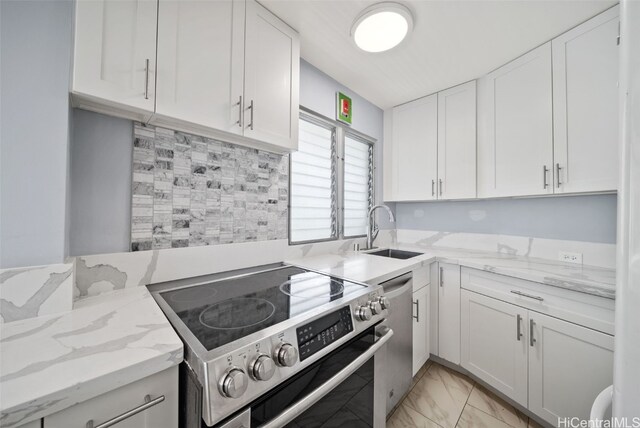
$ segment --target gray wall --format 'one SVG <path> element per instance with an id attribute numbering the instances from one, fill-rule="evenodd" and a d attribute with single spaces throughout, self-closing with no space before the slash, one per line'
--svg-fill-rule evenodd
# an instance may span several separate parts
<path id="1" fill-rule="evenodd" d="M 301 60 L 300 95 L 300 104 L 305 107 L 328 118 L 335 119 L 336 113 L 336 92 L 340 91 L 352 98 L 353 114 L 351 128 L 356 130 L 376 139 L 375 154 L 375 198 L 377 203 L 382 203 L 383 199 L 382 195 L 383 171 L 382 165 L 383 143 L 383 110 L 352 91 L 331 77 L 322 72 L 306 61 Z M 378 223 L 381 228 L 391 228 L 394 226 L 388 223 L 386 214 L 378 214 Z M 389 204 L 392 208 L 394 204 Z"/>
<path id="2" fill-rule="evenodd" d="M 405 203 L 396 203 L 397 228 L 439 231 L 512 235 L 543 238 L 608 243 L 616 243 L 616 195 L 586 195 L 576 196 L 468 201 Z"/>
<path id="3" fill-rule="evenodd" d="M 5 268 L 63 262 L 65 255 L 65 248 L 69 130 L 69 84 L 72 36 L 72 2 L 63 0 L 53 1 L 17 1 L 1 0 L 0 5 L 0 80 L 1 102 L 0 111 L 0 267 Z"/>
<path id="4" fill-rule="evenodd" d="M 69 234 L 69 255 L 84 255 L 113 252 L 129 251 L 131 215 L 131 196 L 133 123 L 128 120 L 107 116 L 74 108 L 71 150 L 71 170 L 69 220 L 72 227 Z"/>

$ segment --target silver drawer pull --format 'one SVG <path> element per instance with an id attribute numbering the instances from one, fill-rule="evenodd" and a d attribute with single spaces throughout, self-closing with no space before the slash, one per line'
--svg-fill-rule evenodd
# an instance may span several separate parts
<path id="1" fill-rule="evenodd" d="M 166 400 L 164 395 L 158 397 L 154 399 L 151 399 L 150 395 L 146 395 L 144 398 L 145 403 L 120 415 L 113 418 L 103 423 L 95 426 L 93 420 L 89 420 L 86 424 L 86 428 L 108 428 L 133 416 L 158 404 Z"/>
<path id="2" fill-rule="evenodd" d="M 415 320 L 416 318 L 416 322 L 419 322 L 419 301 L 417 300 L 412 303 L 416 306 L 416 316 L 412 316 Z"/>
<path id="3" fill-rule="evenodd" d="M 517 314 L 517 341 L 521 341 L 520 340 L 523 335 L 521 332 L 521 326 L 522 318 L 520 314 Z"/>
<path id="4" fill-rule="evenodd" d="M 533 319 L 530 319 L 530 346 L 533 347 L 535 346 L 536 340 L 534 336 L 534 331 L 535 323 Z"/>
<path id="5" fill-rule="evenodd" d="M 241 129 L 242 127 L 243 110 L 242 101 L 242 94 L 241 96 L 240 94 L 238 103 L 235 105 L 238 105 L 239 113 L 238 121 L 236 122 Z"/>
<path id="6" fill-rule="evenodd" d="M 146 58 L 145 63 L 145 68 L 144 97 L 145 99 L 149 99 L 149 72 L 150 60 Z"/>
<path id="7" fill-rule="evenodd" d="M 510 292 L 517 295 L 524 297 L 530 298 L 541 302 L 544 300 L 542 297 L 531 295 L 515 290 L 511 290 Z"/>

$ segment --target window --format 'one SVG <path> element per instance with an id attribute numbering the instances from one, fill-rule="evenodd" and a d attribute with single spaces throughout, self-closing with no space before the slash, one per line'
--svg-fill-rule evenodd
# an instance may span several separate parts
<path id="1" fill-rule="evenodd" d="M 290 182 L 290 207 L 289 242 L 296 243 L 335 240 L 340 238 L 362 236 L 366 234 L 366 215 L 373 202 L 373 141 L 339 125 L 332 121 L 303 112 L 299 124 L 299 150 L 291 155 Z"/>
<path id="2" fill-rule="evenodd" d="M 373 204 L 373 145 L 347 134 L 344 139 L 344 174 L 343 210 L 344 214 L 343 231 L 344 237 L 350 237 L 366 235 L 366 218 L 369 210 Z"/>
<path id="3" fill-rule="evenodd" d="M 337 192 L 336 173 L 336 156 L 335 137 L 336 129 L 318 122 L 300 118 L 299 127 L 299 140 L 298 151 L 291 154 L 290 217 L 290 242 L 302 242 L 334 239 L 338 236 L 337 229 L 337 209 L 336 196 Z"/>

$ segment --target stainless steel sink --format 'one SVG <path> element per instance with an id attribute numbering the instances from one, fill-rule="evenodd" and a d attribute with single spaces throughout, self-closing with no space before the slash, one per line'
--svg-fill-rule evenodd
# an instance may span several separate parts
<path id="1" fill-rule="evenodd" d="M 384 249 L 380 250 L 367 253 L 367 254 L 385 257 L 399 259 L 407 259 L 415 257 L 424 254 L 422 253 L 407 251 L 392 249 Z"/>

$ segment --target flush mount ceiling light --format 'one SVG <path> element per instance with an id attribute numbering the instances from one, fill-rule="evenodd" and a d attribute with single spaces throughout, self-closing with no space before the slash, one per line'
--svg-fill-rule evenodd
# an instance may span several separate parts
<path id="1" fill-rule="evenodd" d="M 365 9 L 356 19 L 351 28 L 351 38 L 360 49 L 369 52 L 381 52 L 386 51 L 396 46 L 402 42 L 413 28 L 413 18 L 409 9 L 401 4 L 390 2 L 383 2 L 371 6 Z"/>

